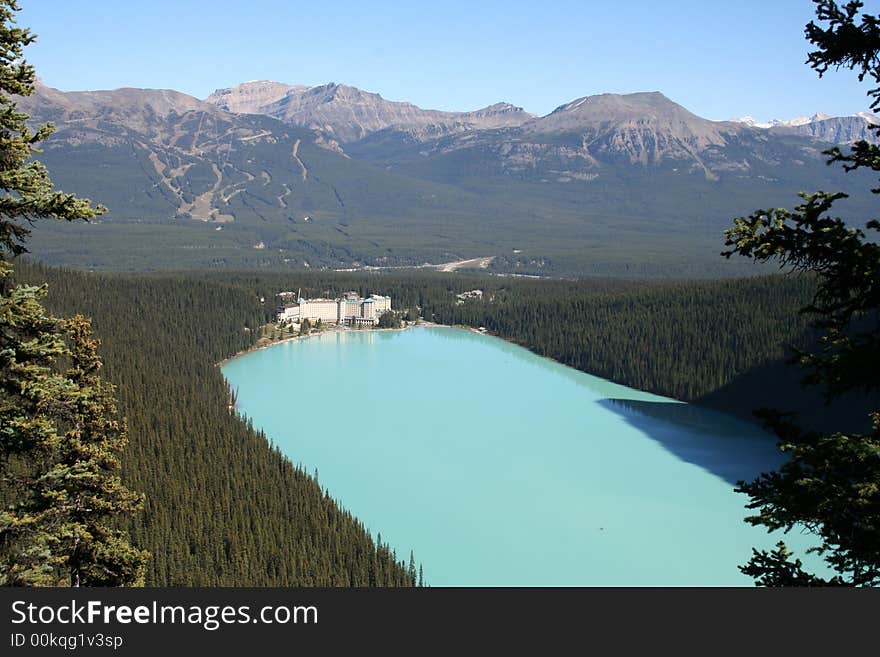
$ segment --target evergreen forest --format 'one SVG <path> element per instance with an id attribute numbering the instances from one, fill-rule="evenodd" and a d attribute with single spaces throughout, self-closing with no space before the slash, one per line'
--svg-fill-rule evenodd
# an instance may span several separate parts
<path id="1" fill-rule="evenodd" d="M 133 542 L 153 555 L 147 563 L 146 584 L 150 586 L 403 586 L 416 584 L 415 564 L 405 567 L 392 551 L 335 502 L 316 480 L 274 449 L 265 436 L 237 416 L 231 408 L 231 396 L 215 362 L 249 346 L 263 318 L 260 305 L 238 286 L 216 281 L 191 280 L 181 276 L 106 276 L 30 267 L 19 260 L 15 275 L 23 281 L 49 283 L 48 307 L 57 314 L 84 312 L 91 315 L 105 365 L 102 375 L 116 385 L 120 411 L 128 420 L 129 442 L 123 457 L 123 480 L 131 489 L 145 494 L 144 510 L 129 523 Z"/>
<path id="2" fill-rule="evenodd" d="M 815 285 L 809 276 L 770 276 L 739 280 L 668 282 L 596 280 L 562 281 L 412 272 L 394 274 L 202 272 L 149 274 L 91 273 L 63 270 L 18 260 L 16 275 L 23 281 L 48 283 L 47 308 L 61 315 L 78 311 L 91 316 L 105 364 L 103 376 L 116 385 L 121 413 L 128 419 L 129 443 L 123 455 L 123 479 L 130 489 L 145 493 L 145 509 L 130 522 L 133 543 L 151 553 L 145 582 L 150 585 L 400 586 L 418 584 L 414 561 L 406 563 L 339 505 L 315 479 L 272 446 L 270 439 L 234 413 L 234 397 L 216 363 L 254 346 L 262 326 L 272 322 L 278 291 L 301 289 L 304 295 L 335 295 L 350 290 L 391 295 L 397 310 L 420 310 L 421 316 L 436 323 L 479 327 L 578 369 L 641 389 L 750 415 L 755 395 L 779 399 L 779 382 L 762 374 L 743 396 L 735 384 L 763 368 L 792 369 L 782 365 L 789 346 L 809 340 L 806 321 L 797 312 L 809 299 Z M 482 299 L 459 300 L 456 294 L 481 289 Z M 787 384 L 797 393 L 796 377 Z M 424 564 L 429 583 L 431 564 Z"/>

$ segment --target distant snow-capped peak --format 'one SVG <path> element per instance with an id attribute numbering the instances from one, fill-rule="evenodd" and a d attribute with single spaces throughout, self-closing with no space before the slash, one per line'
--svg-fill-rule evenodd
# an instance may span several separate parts
<path id="1" fill-rule="evenodd" d="M 750 127 L 759 128 L 769 128 L 773 124 L 769 123 L 760 122 L 752 116 L 748 115 L 743 117 L 731 119 L 729 120 L 732 122 L 744 124 Z"/>
<path id="2" fill-rule="evenodd" d="M 821 121 L 836 118 L 828 114 L 819 112 L 809 116 L 799 116 L 789 120 L 772 119 L 763 123 L 751 116 L 746 116 L 739 118 L 730 119 L 730 121 L 747 125 L 751 127 L 765 129 L 773 127 L 795 127 L 802 126 Z M 869 122 L 875 124 L 880 123 L 880 119 L 869 113 L 865 112 L 860 112 L 851 116 L 859 117 Z"/>
<path id="3" fill-rule="evenodd" d="M 862 118 L 869 122 L 869 123 L 876 124 L 880 123 L 880 118 L 874 115 L 867 112 L 860 112 L 854 115 Z"/>

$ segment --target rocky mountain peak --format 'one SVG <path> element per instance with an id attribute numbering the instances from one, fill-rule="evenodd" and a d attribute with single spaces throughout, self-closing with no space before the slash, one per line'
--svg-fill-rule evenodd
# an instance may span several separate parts
<path id="1" fill-rule="evenodd" d="M 347 143 L 361 139 L 370 134 L 385 130 L 398 130 L 406 132 L 415 139 L 429 138 L 470 130 L 518 126 L 535 117 L 511 103 L 501 102 L 471 112 L 454 112 L 423 109 L 411 103 L 387 100 L 377 93 L 334 82 L 308 87 L 265 81 L 255 81 L 215 91 L 206 101 L 231 112 L 266 114 L 288 123 L 317 130 L 333 142 Z"/>
<path id="2" fill-rule="evenodd" d="M 579 98 L 560 106 L 548 115 L 539 120 L 548 125 L 561 125 L 565 123 L 602 122 L 615 122 L 635 118 L 647 118 L 674 117 L 686 119 L 700 119 L 682 107 L 675 103 L 659 92 L 640 92 L 629 94 L 615 94 L 607 93 Z"/>
<path id="3" fill-rule="evenodd" d="M 512 122 L 522 123 L 530 119 L 536 118 L 534 114 L 530 114 L 521 107 L 508 103 L 503 102 L 490 105 L 481 109 L 463 113 L 462 117 L 466 119 L 476 119 L 494 117 L 504 117 Z"/>
<path id="4" fill-rule="evenodd" d="M 289 103 L 291 99 L 298 98 L 309 99 L 313 98 L 318 99 L 322 102 L 351 103 L 369 103 L 375 105 L 391 102 L 383 99 L 380 94 L 368 92 L 351 86 L 331 82 L 326 84 L 300 90 L 295 90 L 285 95 Z M 407 103 L 396 103 L 402 105 L 410 105 Z"/>
<path id="5" fill-rule="evenodd" d="M 526 132 L 541 134 L 571 134 L 584 144 L 585 156 L 607 155 L 629 159 L 632 163 L 651 164 L 667 159 L 701 161 L 699 153 L 710 147 L 722 147 L 728 144 L 730 136 L 742 129 L 735 124 L 710 121 L 697 116 L 658 92 L 642 92 L 630 94 L 603 94 L 579 98 L 560 106 L 547 116 L 528 121 L 523 127 Z"/>
<path id="6" fill-rule="evenodd" d="M 506 102 L 499 102 L 478 110 L 462 113 L 458 116 L 459 120 L 478 129 L 484 129 L 504 127 L 516 127 L 536 117 L 522 108 Z"/>
<path id="7" fill-rule="evenodd" d="M 476 115 L 486 115 L 504 113 L 526 113 L 522 107 L 519 107 L 507 102 L 498 102 L 481 109 L 470 112 L 467 114 Z"/>
<path id="8" fill-rule="evenodd" d="M 261 114 L 266 107 L 282 99 L 290 92 L 302 92 L 310 88 L 303 85 L 293 85 L 267 80 L 245 82 L 233 87 L 215 90 L 205 101 L 228 111 L 238 113 Z"/>
<path id="9" fill-rule="evenodd" d="M 62 92 L 37 81 L 33 95 L 17 99 L 18 106 L 35 121 L 53 121 L 67 125 L 70 129 L 103 123 L 124 126 L 147 133 L 155 129 L 158 122 L 166 121 L 174 115 L 181 116 L 190 112 L 200 112 L 216 115 L 223 114 L 222 109 L 183 93 L 166 89 L 123 88 L 110 90 Z"/>

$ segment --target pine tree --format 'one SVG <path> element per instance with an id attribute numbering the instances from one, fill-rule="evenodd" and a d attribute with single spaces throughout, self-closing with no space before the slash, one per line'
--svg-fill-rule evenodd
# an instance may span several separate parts
<path id="1" fill-rule="evenodd" d="M 51 537 L 43 525 L 41 516 L 30 508 L 40 464 L 51 458 L 62 439 L 51 415 L 57 401 L 63 397 L 69 384 L 54 366 L 59 357 L 67 352 L 59 320 L 46 314 L 39 302 L 47 290 L 32 286 L 10 286 L 11 267 L 0 262 L 0 398 L 0 465 L 2 469 L 2 492 L 6 508 L 0 510 L 0 584 L 51 585 L 56 583 L 52 557 Z"/>
<path id="2" fill-rule="evenodd" d="M 55 190 L 46 168 L 30 156 L 40 151 L 34 145 L 50 136 L 54 130 L 53 124 L 46 124 L 31 132 L 27 125 L 27 115 L 18 111 L 14 100 L 9 95 L 28 96 L 34 92 L 35 70 L 23 60 L 23 49 L 36 38 L 28 29 L 15 27 L 14 15 L 19 9 L 17 0 L 0 0 L 0 187 L 5 193 L 0 198 L 0 252 L 7 251 L 15 255 L 25 252 L 24 242 L 30 232 L 27 225 L 37 218 L 52 218 L 64 220 L 91 219 L 105 211 L 101 206 L 93 207 L 89 200 Z"/>
<path id="3" fill-rule="evenodd" d="M 114 523 L 115 518 L 141 509 L 142 498 L 126 489 L 119 476 L 119 454 L 126 441 L 125 423 L 118 419 L 111 387 L 96 375 L 101 366 L 89 321 L 79 315 L 65 321 L 47 315 L 39 302 L 46 289 L 20 285 L 0 299 L 3 319 L 15 318 L 16 326 L 0 323 L 4 358 L 0 363 L 0 417 L 3 426 L 0 453 L 4 459 L 3 488 L 10 503 L 0 516 L 0 583 L 18 585 L 126 585 L 142 583 L 146 554 L 132 547 L 123 532 Z M 60 367 L 62 359 L 71 363 L 63 373 Z M 32 349 L 15 349 L 19 345 L 33 345 Z"/>
<path id="4" fill-rule="evenodd" d="M 70 585 L 118 585 L 143 584 L 144 564 L 148 555 L 130 545 L 126 535 L 114 525 L 114 519 L 141 510 L 143 498 L 124 487 L 119 474 L 119 455 L 127 442 L 125 421 L 118 418 L 113 387 L 97 376 L 102 364 L 97 351 L 98 343 L 94 338 L 89 320 L 78 314 L 62 323 L 69 341 L 71 365 L 65 374 L 72 385 L 67 391 L 61 413 L 66 429 L 61 439 L 53 465 L 37 482 L 37 498 L 46 512 L 57 521 L 53 525 L 58 563 L 63 572 L 69 573 Z"/>
<path id="5" fill-rule="evenodd" d="M 755 550 L 751 561 L 740 569 L 762 585 L 833 585 L 872 586 L 880 584 L 880 412 L 871 413 L 872 431 L 862 434 L 840 431 L 829 434 L 803 430 L 788 417 L 767 410 L 764 417 L 780 438 L 780 445 L 791 457 L 777 472 L 765 473 L 751 483 L 740 482 L 738 490 L 751 496 L 750 508 L 758 512 L 747 520 L 753 524 L 787 531 L 799 526 L 815 534 L 818 544 L 816 551 L 837 574 L 827 578 L 809 573 L 781 541 L 773 552 Z M 846 195 L 822 192 L 801 195 L 804 202 L 792 211 L 779 208 L 760 211 L 736 220 L 735 227 L 727 232 L 727 257 L 736 253 L 761 261 L 777 260 L 787 267 L 816 274 L 819 284 L 815 298 L 801 311 L 812 316 L 821 337 L 820 350 L 799 353 L 798 361 L 810 371 L 804 383 L 822 385 L 829 401 L 848 391 L 876 392 L 880 387 L 880 245 L 863 232 L 828 214 L 835 202 Z M 831 67 L 857 69 L 860 81 L 869 76 L 880 85 L 880 17 L 859 13 L 863 3 L 854 0 L 841 7 L 834 1 L 816 0 L 817 17 L 822 26 L 812 22 L 806 26 L 807 37 L 818 49 L 809 55 L 809 63 L 822 76 Z M 828 152 L 832 162 L 843 162 L 847 171 L 863 167 L 880 172 L 880 148 L 861 140 L 846 156 L 837 148 Z M 880 87 L 871 90 L 872 109 L 880 109 Z M 880 222 L 874 220 L 867 223 L 868 230 L 880 231 Z M 880 137 L 880 125 L 871 127 Z"/>
<path id="6" fill-rule="evenodd" d="M 116 518 L 137 511 L 142 499 L 126 489 L 119 478 L 119 453 L 126 441 L 124 424 L 117 416 L 112 389 L 97 376 L 101 363 L 88 321 L 79 315 L 66 320 L 50 316 L 40 304 L 47 288 L 11 283 L 12 265 L 3 258 L 21 255 L 34 218 L 91 219 L 105 210 L 81 198 L 55 190 L 45 167 L 31 157 L 37 151 L 35 144 L 52 134 L 52 126 L 47 124 L 32 132 L 10 95 L 29 95 L 34 91 L 35 71 L 22 59 L 24 47 L 35 39 L 28 29 L 14 27 L 14 15 L 19 9 L 16 0 L 0 0 L 0 189 L 0 355 L 0 555 L 0 585 L 126 585 L 142 583 L 146 554 L 132 547 L 125 533 L 116 526 Z"/>
<path id="7" fill-rule="evenodd" d="M 414 552 L 411 550 L 409 561 L 408 569 L 407 573 L 413 587 L 417 584 L 417 574 L 414 556 Z"/>

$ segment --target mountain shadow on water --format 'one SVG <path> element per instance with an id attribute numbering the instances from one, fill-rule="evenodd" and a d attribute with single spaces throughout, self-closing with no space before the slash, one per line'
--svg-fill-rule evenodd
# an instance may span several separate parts
<path id="1" fill-rule="evenodd" d="M 783 462 L 784 456 L 777 448 L 774 436 L 747 422 L 727 414 L 685 403 L 608 398 L 597 403 L 623 417 L 626 421 L 681 460 L 695 465 L 733 485 L 742 480 L 750 480 L 762 472 L 774 469 Z"/>

